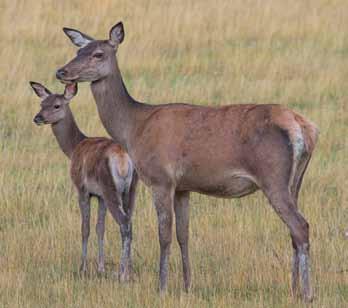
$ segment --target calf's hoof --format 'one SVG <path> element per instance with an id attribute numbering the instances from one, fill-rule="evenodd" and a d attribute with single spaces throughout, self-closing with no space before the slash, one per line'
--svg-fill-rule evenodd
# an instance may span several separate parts
<path id="1" fill-rule="evenodd" d="M 86 276 L 88 272 L 88 268 L 86 263 L 82 263 L 80 266 L 79 270 L 79 274 L 82 276 Z"/>
<path id="2" fill-rule="evenodd" d="M 128 267 L 121 267 L 118 274 L 118 279 L 120 283 L 124 283 L 131 282 L 133 279 L 133 270 L 131 266 L 126 266 Z"/>

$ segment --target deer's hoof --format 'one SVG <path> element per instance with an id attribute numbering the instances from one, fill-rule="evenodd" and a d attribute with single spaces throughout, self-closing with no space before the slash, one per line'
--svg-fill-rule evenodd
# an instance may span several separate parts
<path id="1" fill-rule="evenodd" d="M 79 272 L 80 276 L 87 276 L 88 272 L 88 269 L 86 264 L 84 263 L 82 264 L 81 265 L 79 269 Z"/>
<path id="2" fill-rule="evenodd" d="M 120 270 L 118 275 L 118 279 L 120 283 L 124 283 L 131 282 L 133 277 L 133 271 L 131 266 L 124 268 Z"/>
<path id="3" fill-rule="evenodd" d="M 105 277 L 106 275 L 105 269 L 103 268 L 98 268 L 97 271 L 97 276 L 100 277 Z"/>
<path id="4" fill-rule="evenodd" d="M 308 294 L 304 294 L 303 297 L 302 296 L 304 302 L 308 303 L 312 303 L 314 299 L 314 297 L 312 293 L 311 292 Z"/>

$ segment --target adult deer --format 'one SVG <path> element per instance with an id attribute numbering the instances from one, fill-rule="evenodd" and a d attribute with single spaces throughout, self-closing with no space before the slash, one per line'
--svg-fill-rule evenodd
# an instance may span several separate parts
<path id="1" fill-rule="evenodd" d="M 124 84 L 116 59 L 116 51 L 124 39 L 124 28 L 121 22 L 111 28 L 108 40 L 95 40 L 79 31 L 67 28 L 63 29 L 72 42 L 80 48 L 76 57 L 56 72 L 56 76 L 63 82 L 91 82 L 91 87 L 102 123 L 111 136 L 126 149 L 133 161 L 139 176 L 152 190 L 153 199 L 158 218 L 160 250 L 160 291 L 164 291 L 167 285 L 168 263 L 172 238 L 173 210 L 175 214 L 177 239 L 181 249 L 185 290 L 189 289 L 191 282 L 191 275 L 188 246 L 189 220 L 189 191 L 225 198 L 242 197 L 261 189 L 278 215 L 289 228 L 294 250 L 292 273 L 292 287 L 294 294 L 298 293 L 299 275 L 302 282 L 302 293 L 307 302 L 312 299 L 309 275 L 309 225 L 297 209 L 297 200 L 303 176 L 317 141 L 318 132 L 315 125 L 300 115 L 280 105 L 232 105 L 220 107 L 207 107 L 184 104 L 151 105 L 135 101 L 129 94 Z"/>
<path id="2" fill-rule="evenodd" d="M 97 196 L 99 203 L 96 230 L 98 241 L 98 272 L 102 274 L 105 270 L 104 253 L 104 239 L 106 210 L 109 209 L 113 217 L 119 225 L 122 241 L 122 250 L 119 274 L 119 280 L 124 281 L 129 280 L 131 272 L 131 245 L 132 237 L 131 218 L 134 206 L 137 177 L 132 162 L 127 154 L 120 146 L 109 139 L 101 137 L 91 138 L 84 135 L 77 126 L 68 103 L 77 94 L 77 84 L 73 83 L 66 86 L 64 95 L 53 94 L 41 84 L 34 82 L 30 82 L 34 91 L 42 100 L 40 112 L 35 116 L 34 121 L 37 125 L 46 124 L 51 124 L 52 130 L 61 149 L 71 160 L 71 178 L 77 190 L 82 220 L 81 228 L 82 236 L 82 260 L 80 271 L 85 273 L 87 269 L 87 247 L 90 230 L 90 197 Z"/>

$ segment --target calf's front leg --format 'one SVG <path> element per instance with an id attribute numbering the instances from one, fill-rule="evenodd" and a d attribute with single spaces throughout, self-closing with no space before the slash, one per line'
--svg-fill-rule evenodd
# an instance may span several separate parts
<path id="1" fill-rule="evenodd" d="M 82 245 L 82 253 L 80 271 L 82 273 L 86 273 L 87 271 L 87 252 L 88 240 L 90 232 L 90 196 L 87 194 L 83 193 L 79 193 L 79 203 L 82 221 L 81 222 Z"/>

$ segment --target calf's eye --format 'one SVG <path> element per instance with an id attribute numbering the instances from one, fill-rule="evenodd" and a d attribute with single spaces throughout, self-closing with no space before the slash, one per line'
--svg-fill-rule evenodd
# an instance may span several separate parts
<path id="1" fill-rule="evenodd" d="M 55 109 L 59 109 L 61 107 L 58 105 L 54 105 L 54 106 Z"/>
<path id="2" fill-rule="evenodd" d="M 94 58 L 101 59 L 103 57 L 103 53 L 97 53 L 93 55 Z"/>

